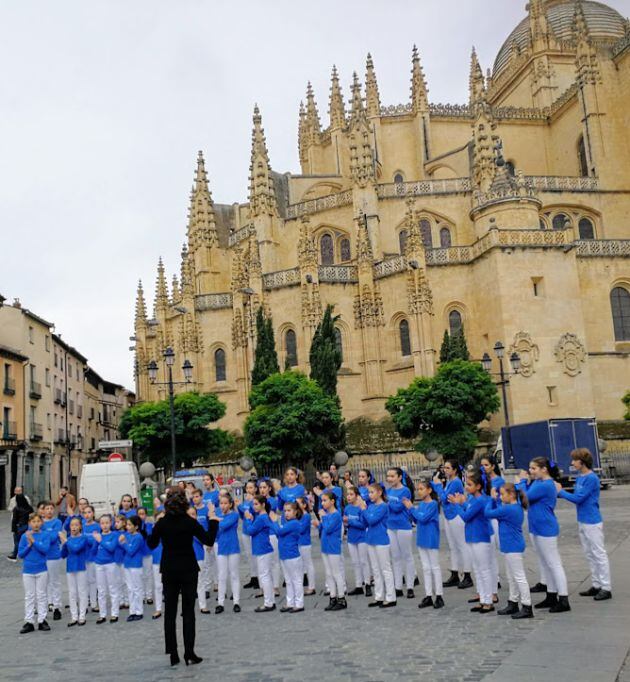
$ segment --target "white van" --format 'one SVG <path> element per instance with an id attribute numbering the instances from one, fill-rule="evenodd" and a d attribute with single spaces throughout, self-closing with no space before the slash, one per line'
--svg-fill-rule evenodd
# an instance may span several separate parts
<path id="1" fill-rule="evenodd" d="M 97 517 L 104 513 L 112 513 L 117 511 L 122 495 L 129 494 L 133 498 L 140 499 L 140 483 L 137 468 L 135 462 L 123 461 L 121 462 L 104 462 L 84 465 L 81 472 L 79 491 L 79 497 L 85 497 L 94 508 Z"/>

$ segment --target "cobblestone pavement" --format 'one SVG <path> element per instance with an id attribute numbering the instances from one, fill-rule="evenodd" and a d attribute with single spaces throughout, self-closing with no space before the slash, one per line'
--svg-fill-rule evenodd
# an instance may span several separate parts
<path id="1" fill-rule="evenodd" d="M 521 679 L 512 669 L 530 677 L 528 660 L 534 658 L 538 679 L 566 679 L 557 674 L 553 640 L 557 636 L 559 648 L 574 654 L 570 640 L 561 634 L 589 626 L 588 641 L 600 650 L 602 661 L 610 654 L 601 676 L 579 669 L 572 670 L 570 680 L 616 679 L 630 645 L 630 630 L 623 619 L 630 613 L 630 500 L 630 487 L 618 487 L 602 494 L 607 543 L 613 566 L 614 600 L 597 604 L 574 594 L 589 575 L 578 542 L 574 506 L 559 502 L 559 517 L 562 527 L 561 550 L 569 581 L 573 611 L 557 616 L 540 611 L 534 620 L 517 622 L 493 615 L 479 616 L 469 613 L 470 590 L 445 590 L 446 609 L 418 611 L 417 600 L 402 599 L 394 610 L 368 609 L 365 597 L 351 597 L 346 612 L 326 613 L 322 610 L 328 600 L 321 595 L 306 598 L 307 610 L 301 614 L 254 614 L 253 609 L 261 602 L 246 590 L 241 614 L 233 614 L 228 606 L 224 615 L 197 615 L 197 653 L 206 659 L 197 667 L 171 669 L 163 652 L 162 621 L 95 625 L 96 614 L 90 614 L 86 628 L 67 630 L 68 611 L 61 622 L 50 621 L 52 632 L 17 635 L 24 618 L 20 566 L 3 559 L 11 547 L 8 514 L 0 512 L 0 680 L 30 680 L 113 679 L 128 680 L 207 679 L 229 674 L 231 680 L 277 682 L 315 676 L 328 682 L 342 678 L 373 682 L 402 679 L 448 680 Z M 526 562 L 532 585 L 536 580 L 534 556 L 529 551 Z M 321 586 L 323 569 L 318 552 L 315 559 Z M 442 551 L 442 565 L 446 568 L 447 551 Z M 347 561 L 348 578 L 352 571 Z"/>

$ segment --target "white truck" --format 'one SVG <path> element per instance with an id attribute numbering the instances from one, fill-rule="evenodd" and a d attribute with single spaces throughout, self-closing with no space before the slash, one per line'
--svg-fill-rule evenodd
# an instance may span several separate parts
<path id="1" fill-rule="evenodd" d="M 81 472 L 79 490 L 79 497 L 85 497 L 94 508 L 96 516 L 106 513 L 113 513 L 117 511 L 122 495 L 129 494 L 133 498 L 140 499 L 140 482 L 137 468 L 135 462 L 123 461 L 121 462 L 103 462 L 84 465 Z"/>

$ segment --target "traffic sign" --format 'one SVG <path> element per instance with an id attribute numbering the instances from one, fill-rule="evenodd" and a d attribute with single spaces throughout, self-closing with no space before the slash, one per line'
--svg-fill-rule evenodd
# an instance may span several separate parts
<path id="1" fill-rule="evenodd" d="M 124 461 L 124 456 L 120 453 L 116 452 L 112 452 L 108 457 L 108 461 L 111 462 L 120 462 Z"/>
<path id="2" fill-rule="evenodd" d="M 133 446 L 133 440 L 111 440 L 109 441 L 98 441 L 98 449 L 108 449 L 129 448 Z"/>

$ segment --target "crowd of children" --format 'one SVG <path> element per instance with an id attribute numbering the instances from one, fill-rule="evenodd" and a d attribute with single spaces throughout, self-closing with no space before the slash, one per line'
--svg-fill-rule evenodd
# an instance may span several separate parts
<path id="1" fill-rule="evenodd" d="M 356 486 L 348 476 L 341 487 L 329 472 L 323 472 L 310 493 L 305 489 L 299 470 L 288 467 L 283 484 L 266 478 L 246 482 L 242 500 L 238 505 L 229 487 L 219 487 L 210 473 L 203 480 L 203 489 L 187 486 L 191 515 L 207 529 L 208 519 L 219 521 L 215 545 L 207 548 L 195 541 L 194 551 L 199 565 L 198 603 L 201 614 L 211 613 L 207 601 L 217 591 L 215 614 L 223 614 L 229 592 L 234 613 L 241 612 L 240 553 L 245 553 L 251 580 L 243 588 L 260 588 L 261 604 L 254 610 L 259 613 L 275 611 L 281 587 L 287 588 L 282 613 L 304 612 L 306 595 L 316 594 L 315 572 L 311 550 L 314 535 L 318 536 L 325 575 L 326 612 L 348 609 L 347 595 L 372 597 L 368 607 L 393 608 L 400 597 L 415 598 L 416 570 L 413 548 L 413 531 L 422 570 L 424 595 L 417 607 L 443 609 L 445 588 L 475 588 L 471 612 L 485 614 L 495 611 L 499 581 L 498 553 L 503 556 L 509 598 L 498 614 L 518 619 L 534 617 L 534 608 L 560 613 L 570 610 L 567 581 L 558 547 L 559 526 L 554 511 L 559 498 L 576 505 L 579 537 L 591 570 L 592 586 L 579 594 L 599 601 L 611 598 L 610 568 L 605 547 L 599 500 L 600 485 L 589 450 L 577 449 L 570 456 L 577 475 L 573 493 L 561 489 L 556 465 L 544 458 L 534 458 L 514 483 L 505 481 L 492 456 L 465 470 L 454 460 L 447 460 L 435 478 L 418 480 L 415 487 L 405 472 L 395 467 L 388 470 L 385 484 L 376 482 L 368 469 L 359 471 Z M 124 495 L 116 515 L 103 514 L 96 522 L 92 505 L 82 498 L 61 523 L 51 502 L 42 502 L 29 518 L 29 527 L 19 541 L 18 556 L 22 560 L 26 619 L 20 633 L 51 629 L 45 617 L 52 610 L 54 621 L 63 618 L 62 576 L 64 559 L 70 617 L 67 627 L 84 626 L 89 609 L 97 614 L 96 624 L 117 623 L 121 609 L 129 611 L 128 623 L 143 619 L 143 604 L 154 605 L 153 619 L 162 617 L 161 546 L 151 551 L 146 542 L 153 526 L 144 507 L 134 507 L 132 497 Z M 525 517 L 541 580 L 530 590 L 524 567 L 525 538 L 523 527 Z M 443 516 L 450 559 L 450 576 L 443 582 L 440 564 L 440 512 Z M 344 544 L 348 547 L 355 588 L 347 589 Z M 531 592 L 544 592 L 546 597 L 533 607 Z M 164 513 L 160 500 L 156 500 L 156 521 Z"/>

